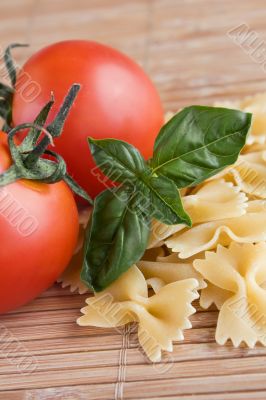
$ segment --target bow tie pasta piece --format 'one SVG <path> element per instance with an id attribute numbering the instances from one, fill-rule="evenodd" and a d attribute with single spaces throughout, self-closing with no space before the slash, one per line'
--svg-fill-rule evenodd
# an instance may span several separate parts
<path id="1" fill-rule="evenodd" d="M 130 322 L 138 322 L 138 335 L 140 343 L 148 357 L 153 361 L 160 361 L 162 350 L 172 351 L 172 341 L 183 339 L 183 329 L 190 328 L 189 316 L 193 314 L 195 311 L 191 304 L 194 299 L 198 298 L 198 294 L 194 291 L 198 287 L 198 283 L 196 279 L 186 279 L 181 281 L 170 283 L 160 288 L 157 293 L 152 296 L 148 297 L 148 288 L 145 278 L 139 269 L 135 266 L 133 266 L 105 290 L 86 300 L 87 306 L 81 310 L 84 315 L 77 320 L 78 324 L 82 326 L 113 327 L 117 327 Z"/>
<path id="2" fill-rule="evenodd" d="M 230 169 L 230 173 L 234 181 L 239 187 L 241 190 L 251 196 L 254 196 L 259 198 L 266 199 L 266 151 L 261 151 L 257 152 L 250 153 L 240 156 L 238 162 Z"/>
<path id="3" fill-rule="evenodd" d="M 197 279 L 198 283 L 198 289 L 206 288 L 206 285 L 200 274 L 194 269 L 192 263 L 183 263 L 173 262 L 169 262 L 167 257 L 160 257 L 160 261 L 153 262 L 147 261 L 141 261 L 137 263 L 138 267 L 143 274 L 148 283 L 152 288 L 156 292 L 163 286 L 173 282 L 192 278 Z"/>
<path id="4" fill-rule="evenodd" d="M 264 143 L 254 143 L 250 145 L 246 145 L 242 150 L 241 154 L 247 154 L 256 152 L 265 151 L 266 151 L 266 142 Z"/>
<path id="5" fill-rule="evenodd" d="M 203 288 L 200 295 L 200 306 L 205 309 L 209 308 L 213 303 L 217 308 L 219 310 L 225 301 L 231 296 L 232 296 L 232 292 L 229 291 L 218 287 L 209 282 L 208 281 L 207 287 Z"/>
<path id="6" fill-rule="evenodd" d="M 78 290 L 79 294 L 83 294 L 89 291 L 88 287 L 81 281 L 80 276 L 82 266 L 83 262 L 83 246 L 85 231 L 91 214 L 92 208 L 90 207 L 80 212 L 79 217 L 79 236 L 77 245 L 73 256 L 67 268 L 66 269 L 57 281 L 57 282 L 61 283 L 63 288 L 69 287 L 71 292 Z"/>
<path id="7" fill-rule="evenodd" d="M 266 240 L 266 209 L 264 201 L 254 201 L 248 203 L 247 213 L 239 217 L 220 220 L 196 225 L 190 229 L 186 229 L 181 232 L 174 235 L 165 241 L 165 244 L 174 252 L 178 252 L 181 259 L 190 257 L 198 253 L 208 250 L 214 249 L 219 244 L 227 246 L 233 241 L 240 243 L 256 243 Z"/>
<path id="8" fill-rule="evenodd" d="M 142 257 L 142 260 L 149 261 L 156 261 L 159 256 L 163 257 L 165 254 L 165 249 L 162 247 L 155 247 L 153 248 L 147 249 Z"/>
<path id="9" fill-rule="evenodd" d="M 215 106 L 221 107 L 225 107 L 242 110 L 242 111 L 249 112 L 253 114 L 253 121 L 252 125 L 251 132 L 247 140 L 247 144 L 260 143 L 266 143 L 266 93 L 259 93 L 255 95 L 247 97 L 240 101 L 230 102 L 223 102 L 215 103 Z"/>
<path id="10" fill-rule="evenodd" d="M 212 180 L 202 185 L 194 194 L 183 197 L 183 204 L 186 211 L 191 217 L 193 224 L 228 218 L 236 217 L 245 214 L 247 205 L 247 198 L 244 193 L 241 193 L 239 188 L 230 183 L 223 180 Z M 149 244 L 149 248 L 161 246 L 163 244 L 163 240 L 172 235 L 185 229 L 185 225 L 181 224 L 169 226 L 161 223 L 158 221 L 153 221 L 150 240 Z"/>
<path id="11" fill-rule="evenodd" d="M 220 311 L 219 313 L 216 332 L 216 341 L 220 344 L 224 344 L 228 339 L 232 340 L 234 346 L 238 346 L 243 341 L 250 347 L 254 347 L 257 341 L 266 346 L 266 291 L 264 287 L 266 279 L 266 243 L 250 244 L 242 244 L 232 243 L 228 249 L 218 245 L 217 252 L 206 252 L 206 256 L 205 260 L 195 260 L 193 266 L 211 285 L 207 295 L 209 301 L 217 302 L 217 295 L 214 288 L 218 289 L 219 305 Z M 208 287 L 202 291 L 208 291 Z"/>
<path id="12" fill-rule="evenodd" d="M 198 284 L 197 280 L 193 279 L 185 279 L 185 280 L 174 282 L 162 287 L 157 293 L 149 298 L 145 307 L 139 309 L 138 315 L 139 327 L 138 333 L 139 341 L 147 355 L 153 361 L 159 361 L 161 358 L 161 350 L 169 351 L 173 351 L 173 341 L 184 340 L 183 330 L 191 328 L 192 326 L 188 318 L 196 312 L 195 308 L 190 304 L 200 296 L 196 291 Z M 150 341 L 146 342 L 149 337 Z"/>
<path id="13" fill-rule="evenodd" d="M 176 253 L 172 253 L 167 256 L 161 257 L 163 256 L 158 256 L 156 260 L 156 261 L 166 263 L 173 263 L 186 264 L 190 264 L 192 265 L 195 259 L 200 259 L 205 258 L 205 252 L 201 252 L 203 253 L 199 253 L 191 257 L 184 259 L 179 258 L 178 254 Z"/>
<path id="14" fill-rule="evenodd" d="M 223 180 L 213 180 L 204 184 L 197 190 L 195 194 L 187 196 L 183 198 L 184 207 L 186 211 L 190 216 L 194 224 L 204 222 L 240 216 L 246 213 L 247 203 L 247 198 L 245 194 L 240 192 L 239 188 L 231 183 Z"/>
<path id="15" fill-rule="evenodd" d="M 184 224 L 171 225 L 167 225 L 157 220 L 152 220 L 150 237 L 149 240 L 148 249 L 151 249 L 163 246 L 164 242 L 164 238 L 165 239 L 175 233 L 181 231 L 185 228 Z"/>
<path id="16" fill-rule="evenodd" d="M 83 249 L 79 249 L 78 253 L 74 254 L 67 268 L 66 269 L 57 281 L 57 282 L 61 283 L 62 287 L 64 288 L 69 287 L 71 292 L 79 291 L 79 294 L 84 294 L 88 292 L 89 292 L 89 290 L 87 286 L 81 281 L 80 276 L 82 266 L 83 262 Z"/>

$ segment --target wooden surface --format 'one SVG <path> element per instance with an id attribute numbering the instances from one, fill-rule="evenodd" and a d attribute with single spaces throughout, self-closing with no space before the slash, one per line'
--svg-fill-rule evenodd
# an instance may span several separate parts
<path id="1" fill-rule="evenodd" d="M 14 313 L 0 317 L 0 400 L 47 400 L 62 399 L 75 400 L 150 399 L 223 400 L 266 399 L 266 350 L 261 347 L 252 350 L 242 347 L 235 350 L 230 343 L 222 348 L 214 343 L 214 331 L 217 315 L 215 311 L 199 312 L 192 317 L 193 329 L 185 332 L 185 341 L 175 345 L 173 355 L 165 355 L 164 363 L 153 365 L 148 362 L 138 348 L 135 332 L 82 328 L 74 324 L 86 296 L 73 295 L 55 286 L 31 304 Z M 255 62 L 250 55 L 230 40 L 226 32 L 242 23 L 248 24 L 257 34 L 262 43 L 266 38 L 266 0 L 190 0 L 184 1 L 162 0 L 0 0 L 0 39 L 3 46 L 10 42 L 29 42 L 32 46 L 24 53 L 17 51 L 19 63 L 33 51 L 48 43 L 68 38 L 84 38 L 98 40 L 114 46 L 138 60 L 152 77 L 160 92 L 166 111 L 190 104 L 209 104 L 216 100 L 236 98 L 266 90 L 266 74 L 261 64 Z M 20 369 L 30 358 L 37 368 L 31 373 Z"/>

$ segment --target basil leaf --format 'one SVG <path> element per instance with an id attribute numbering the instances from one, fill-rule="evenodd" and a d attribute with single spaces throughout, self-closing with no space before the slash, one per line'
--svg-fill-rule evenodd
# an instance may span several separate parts
<path id="1" fill-rule="evenodd" d="M 183 207 L 181 199 L 180 194 L 174 182 L 166 177 L 160 176 L 156 177 L 151 177 L 147 183 L 150 189 L 151 197 L 151 208 L 150 213 L 151 217 L 156 219 L 168 225 L 177 224 L 181 223 L 186 225 L 191 226 L 191 220 L 189 216 L 185 211 Z"/>
<path id="2" fill-rule="evenodd" d="M 184 109 L 170 120 L 161 130 L 155 142 L 153 159 L 150 164 L 155 174 L 166 176 L 174 181 L 178 188 L 193 186 L 218 173 L 227 166 L 232 164 L 236 161 L 241 150 L 245 143 L 247 134 L 251 124 L 251 114 L 229 109 L 221 108 L 198 106 L 192 106 Z"/>
<path id="3" fill-rule="evenodd" d="M 107 190 L 103 192 L 96 198 L 90 224 L 88 228 L 85 247 L 84 262 L 81 277 L 85 284 L 89 285 L 96 291 L 100 291 L 104 289 L 141 258 L 147 246 L 150 230 L 150 217 L 145 217 L 147 210 L 142 210 L 140 206 L 141 199 L 123 188 L 116 188 L 112 190 Z"/>
<path id="4" fill-rule="evenodd" d="M 89 142 L 91 153 L 97 165 L 105 175 L 113 181 L 125 183 L 125 180 L 135 180 L 139 174 L 140 174 L 146 169 L 145 161 L 137 149 L 131 145 L 123 141 L 112 139 L 96 140 L 89 137 Z"/>

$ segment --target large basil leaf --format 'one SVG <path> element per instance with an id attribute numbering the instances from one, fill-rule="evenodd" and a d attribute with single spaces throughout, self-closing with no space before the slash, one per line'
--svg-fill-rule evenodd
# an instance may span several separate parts
<path id="1" fill-rule="evenodd" d="M 145 210 L 143 213 L 140 203 L 142 198 L 133 195 L 123 188 L 117 188 L 112 190 L 107 190 L 103 192 L 96 198 L 90 224 L 88 228 L 85 247 L 84 262 L 81 277 L 84 282 L 96 291 L 101 291 L 115 280 L 133 264 L 141 258 L 147 246 L 150 229 L 150 216 L 146 217 Z"/>
<path id="2" fill-rule="evenodd" d="M 145 161 L 137 149 L 131 145 L 123 141 L 112 139 L 96 140 L 89 137 L 89 142 L 91 153 L 97 165 L 106 176 L 116 182 L 125 182 L 125 180 L 135 180 L 139 174 L 140 174 L 146 169 Z"/>
<path id="3" fill-rule="evenodd" d="M 180 194 L 174 182 L 166 177 L 159 176 L 157 177 L 151 177 L 147 182 L 148 187 L 150 188 L 151 202 L 151 206 L 150 213 L 151 217 L 156 219 L 168 225 L 177 224 L 179 223 L 184 224 L 191 226 L 191 220 L 189 216 L 185 211 L 183 207 L 181 199 Z"/>
<path id="4" fill-rule="evenodd" d="M 245 113 L 240 111 L 222 108 L 198 106 L 192 106 L 184 109 L 171 119 L 161 130 L 155 142 L 153 159 L 151 161 L 151 166 L 154 173 L 166 176 L 174 181 L 178 188 L 193 186 L 216 174 L 227 166 L 232 164 L 236 161 L 241 150 L 245 143 L 247 134 L 250 128 L 251 122 L 251 114 Z"/>

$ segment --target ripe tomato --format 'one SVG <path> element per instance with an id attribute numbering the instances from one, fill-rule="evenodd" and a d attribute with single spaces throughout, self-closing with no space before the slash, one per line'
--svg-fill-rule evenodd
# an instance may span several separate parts
<path id="1" fill-rule="evenodd" d="M 13 124 L 17 125 L 26 122 L 32 122 L 43 106 L 49 101 L 51 90 L 55 95 L 56 102 L 49 119 L 54 117 L 67 90 L 74 82 L 82 84 L 82 88 L 66 122 L 62 136 L 57 140 L 55 150 L 62 155 L 68 166 L 68 171 L 81 186 L 93 197 L 106 188 L 93 173 L 92 169 L 95 165 L 89 152 L 87 141 L 89 136 L 99 139 L 110 137 L 124 140 L 132 144 L 139 149 L 145 158 L 149 158 L 152 154 L 154 140 L 163 122 L 163 112 L 159 96 L 153 84 L 141 68 L 128 57 L 113 49 L 104 45 L 89 41 L 74 40 L 56 43 L 45 48 L 33 55 L 26 63 L 18 76 L 16 89 L 13 101 Z"/>
<path id="2" fill-rule="evenodd" d="M 77 209 L 73 195 L 67 185 L 63 182 L 48 184 L 21 180 L 4 187 L 0 187 L 0 235 L 1 239 L 0 256 L 0 313 L 9 311 L 26 303 L 53 284 L 67 265 L 73 253 L 77 240 L 79 227 Z M 0 132 L 0 173 L 4 172 L 11 164 L 10 156 L 5 133 Z"/>

